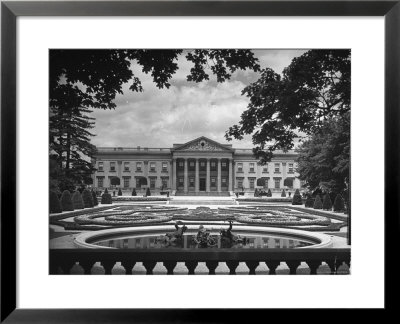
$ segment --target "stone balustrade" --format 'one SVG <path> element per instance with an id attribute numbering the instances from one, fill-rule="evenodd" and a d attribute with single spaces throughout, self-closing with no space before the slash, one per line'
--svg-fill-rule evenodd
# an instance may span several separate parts
<path id="1" fill-rule="evenodd" d="M 332 274 L 336 274 L 339 267 L 344 263 L 350 267 L 350 248 L 333 249 L 329 248 L 283 249 L 257 250 L 241 250 L 221 249 L 217 251 L 210 249 L 184 249 L 166 249 L 143 250 L 133 249 L 50 249 L 50 274 L 69 274 L 74 264 L 79 264 L 87 275 L 91 273 L 93 265 L 99 262 L 107 275 L 112 274 L 112 270 L 116 263 L 120 262 L 127 274 L 132 274 L 133 268 L 138 262 L 142 262 L 147 274 L 151 275 L 157 263 L 162 263 L 167 270 L 167 274 L 172 275 L 178 262 L 184 262 L 189 274 L 193 275 L 199 262 L 205 262 L 210 275 L 215 274 L 215 270 L 220 263 L 226 263 L 231 275 L 236 274 L 236 269 L 240 262 L 245 262 L 249 270 L 249 274 L 256 274 L 256 269 L 261 263 L 265 263 L 271 275 L 276 274 L 276 269 L 281 263 L 285 263 L 290 270 L 290 274 L 296 274 L 297 269 L 303 261 L 308 265 L 311 274 L 317 274 L 318 267 L 324 262 L 328 265 Z"/>

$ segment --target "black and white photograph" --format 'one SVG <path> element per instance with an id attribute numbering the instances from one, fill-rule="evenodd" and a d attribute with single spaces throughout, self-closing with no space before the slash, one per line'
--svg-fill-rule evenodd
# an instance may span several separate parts
<path id="1" fill-rule="evenodd" d="M 351 49 L 209 49 L 205 48 L 185 49 L 49 49 L 49 275 L 333 275 L 351 275 L 351 187 L 350 162 L 351 72 Z"/>

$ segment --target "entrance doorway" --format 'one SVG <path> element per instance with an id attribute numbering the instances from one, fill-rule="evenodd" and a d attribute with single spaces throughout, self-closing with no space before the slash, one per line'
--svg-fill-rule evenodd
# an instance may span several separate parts
<path id="1" fill-rule="evenodd" d="M 199 191 L 206 191 L 206 179 L 204 178 L 200 178 L 199 181 Z"/>

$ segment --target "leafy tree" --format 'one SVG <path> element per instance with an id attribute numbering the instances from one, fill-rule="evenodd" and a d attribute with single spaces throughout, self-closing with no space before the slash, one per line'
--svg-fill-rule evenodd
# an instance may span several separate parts
<path id="1" fill-rule="evenodd" d="M 299 132 L 310 135 L 316 132 L 322 125 L 324 120 L 342 115 L 350 111 L 350 83 L 351 69 L 350 50 L 310 50 L 293 60 L 289 66 L 285 68 L 282 75 L 278 74 L 269 68 L 262 70 L 260 79 L 248 86 L 242 91 L 242 95 L 246 95 L 250 101 L 247 110 L 243 112 L 239 125 L 235 125 L 229 128 L 225 135 L 227 140 L 242 139 L 244 135 L 252 134 L 252 140 L 254 145 L 253 152 L 263 165 L 271 160 L 274 151 L 279 149 L 286 150 L 293 148 L 295 139 L 299 137 Z"/>
<path id="2" fill-rule="evenodd" d="M 293 187 L 293 178 L 289 177 L 289 178 L 284 179 L 284 186 L 291 187 Z"/>
<path id="3" fill-rule="evenodd" d="M 305 203 L 305 207 L 313 208 L 315 200 L 312 196 L 308 196 Z"/>
<path id="4" fill-rule="evenodd" d="M 61 213 L 62 211 L 61 205 L 56 192 L 54 191 L 50 191 L 49 202 L 49 209 L 50 213 Z"/>
<path id="5" fill-rule="evenodd" d="M 332 203 L 330 197 L 329 193 L 328 195 L 327 193 L 324 197 L 323 202 L 323 209 L 326 210 L 331 210 L 332 208 Z"/>
<path id="6" fill-rule="evenodd" d="M 333 210 L 336 212 L 343 212 L 345 210 L 344 201 L 341 195 L 339 193 L 335 198 L 333 206 Z"/>
<path id="7" fill-rule="evenodd" d="M 316 209 L 322 209 L 323 206 L 322 203 L 321 199 L 319 195 L 317 195 L 315 199 L 313 208 Z"/>
<path id="8" fill-rule="evenodd" d="M 71 194 L 69 190 L 64 190 L 61 197 L 61 204 L 63 211 L 73 211 L 74 209 L 74 207 L 72 201 Z"/>
<path id="9" fill-rule="evenodd" d="M 297 188 L 293 196 L 292 201 L 292 205 L 302 205 L 303 203 L 302 198 L 298 189 Z"/>
<path id="10" fill-rule="evenodd" d="M 319 132 L 312 136 L 299 147 L 298 166 L 297 170 L 300 179 L 304 180 L 309 187 L 314 188 L 319 187 L 322 191 L 338 193 L 343 191 L 346 187 L 345 181 L 349 178 L 350 162 L 350 115 L 348 113 L 340 117 L 334 118 L 324 122 Z"/>
<path id="11" fill-rule="evenodd" d="M 120 185 L 120 178 L 118 177 L 113 177 L 109 180 L 111 181 L 111 185 L 115 186 Z"/>
<path id="12" fill-rule="evenodd" d="M 264 187 L 265 185 L 265 179 L 263 178 L 258 178 L 257 181 L 257 186 L 261 186 Z"/>

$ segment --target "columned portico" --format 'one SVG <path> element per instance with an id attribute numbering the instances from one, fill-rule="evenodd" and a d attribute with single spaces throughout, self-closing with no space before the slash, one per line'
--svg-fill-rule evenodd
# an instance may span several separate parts
<path id="1" fill-rule="evenodd" d="M 229 191 L 233 191 L 233 172 L 234 168 L 233 159 L 230 159 L 228 164 L 229 166 L 229 177 L 228 181 L 229 181 L 228 185 Z"/>

